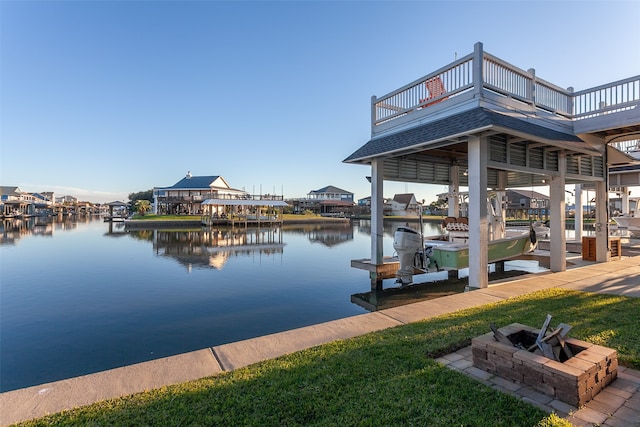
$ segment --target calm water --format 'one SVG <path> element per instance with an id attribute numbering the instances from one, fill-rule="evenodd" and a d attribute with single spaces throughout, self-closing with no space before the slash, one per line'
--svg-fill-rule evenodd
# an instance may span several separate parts
<path id="1" fill-rule="evenodd" d="M 60 221 L 37 219 L 4 223 L 0 243 L 0 391 L 6 391 L 126 365 L 359 314 L 367 311 L 351 302 L 350 295 L 370 290 L 369 273 L 350 267 L 350 260 L 370 256 L 370 224 L 366 222 L 336 226 L 285 226 L 281 229 L 191 230 L 168 231 L 152 230 L 126 232 L 121 224 L 107 224 L 98 218 Z M 384 255 L 392 255 L 393 232 L 398 224 L 385 224 Z M 436 226 L 425 223 L 425 233 L 433 234 Z M 385 286 L 396 286 L 391 278 Z"/>

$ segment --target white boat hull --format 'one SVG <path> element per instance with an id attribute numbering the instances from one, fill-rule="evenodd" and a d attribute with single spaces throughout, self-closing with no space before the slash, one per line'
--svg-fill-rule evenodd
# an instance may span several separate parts
<path id="1" fill-rule="evenodd" d="M 640 231 L 640 217 L 620 216 L 618 217 L 614 217 L 612 218 L 616 223 L 619 228 L 624 228 L 630 230 L 628 231 L 636 232 Z"/>
<path id="2" fill-rule="evenodd" d="M 397 252 L 400 263 L 400 268 L 396 274 L 397 281 L 406 284 L 411 284 L 415 268 L 423 271 L 458 270 L 469 267 L 469 245 L 467 240 L 452 241 L 442 240 L 437 236 L 425 238 L 422 246 L 419 234 L 415 231 L 402 226 L 394 233 L 394 248 Z M 507 230 L 504 238 L 492 240 L 488 244 L 488 262 L 492 263 L 515 258 L 532 251 L 537 246 L 529 231 L 523 231 Z"/>

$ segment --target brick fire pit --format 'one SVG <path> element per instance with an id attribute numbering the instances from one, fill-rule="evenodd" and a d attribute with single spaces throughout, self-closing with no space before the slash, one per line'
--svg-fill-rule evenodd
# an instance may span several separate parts
<path id="1" fill-rule="evenodd" d="M 493 332 L 488 333 L 472 339 L 473 364 L 478 368 L 520 384 L 524 384 L 540 392 L 576 407 L 582 406 L 593 398 L 617 377 L 617 352 L 612 349 L 570 338 L 564 340 L 574 356 L 561 362 L 515 347 L 497 341 Z M 515 344 L 537 336 L 540 330 L 521 324 L 513 323 L 498 330 Z"/>

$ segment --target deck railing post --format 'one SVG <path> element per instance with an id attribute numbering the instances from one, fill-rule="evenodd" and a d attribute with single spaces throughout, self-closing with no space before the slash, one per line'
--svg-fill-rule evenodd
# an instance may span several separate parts
<path id="1" fill-rule="evenodd" d="M 527 72 L 530 77 L 527 83 L 526 94 L 526 98 L 531 101 L 533 107 L 535 107 L 536 103 L 536 77 L 534 68 L 530 68 Z"/>
<path id="2" fill-rule="evenodd" d="M 572 87 L 568 87 L 567 90 L 568 94 L 567 99 L 567 113 L 573 116 L 575 115 L 574 106 L 574 97 L 573 92 L 574 94 L 574 88 Z"/>
<path id="3" fill-rule="evenodd" d="M 480 97 L 482 93 L 483 81 L 483 46 L 481 42 L 477 42 L 474 46 L 473 65 L 473 69 L 472 74 L 474 89 L 474 97 L 476 98 Z"/>
<path id="4" fill-rule="evenodd" d="M 377 121 L 376 112 L 376 104 L 377 98 L 375 95 L 371 97 L 371 134 L 373 137 L 375 126 Z"/>

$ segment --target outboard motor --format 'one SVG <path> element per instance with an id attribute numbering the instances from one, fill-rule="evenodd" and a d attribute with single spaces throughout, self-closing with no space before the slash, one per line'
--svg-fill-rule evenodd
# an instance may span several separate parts
<path id="1" fill-rule="evenodd" d="M 409 227 L 398 227 L 394 234 L 393 248 L 397 252 L 400 264 L 400 268 L 396 273 L 396 282 L 401 283 L 404 285 L 412 283 L 412 278 L 414 273 L 414 269 L 418 255 L 422 261 L 423 240 L 421 234 Z"/>

